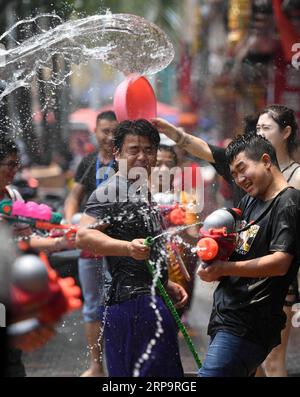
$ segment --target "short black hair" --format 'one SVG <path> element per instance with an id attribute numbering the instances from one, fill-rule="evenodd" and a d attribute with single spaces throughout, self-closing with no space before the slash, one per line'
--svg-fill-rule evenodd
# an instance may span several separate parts
<path id="1" fill-rule="evenodd" d="M 5 133 L 2 131 L 0 131 L 0 162 L 5 158 L 11 154 L 18 154 L 18 150 L 16 142 L 6 133 Z"/>
<path id="2" fill-rule="evenodd" d="M 126 135 L 130 135 L 143 136 L 148 137 L 151 143 L 158 149 L 160 141 L 159 133 L 157 129 L 153 124 L 148 121 L 144 119 L 138 119 L 136 120 L 125 120 L 118 124 L 115 130 L 114 137 L 114 146 L 116 150 L 120 151 L 124 142 Z"/>
<path id="3" fill-rule="evenodd" d="M 177 155 L 175 151 L 173 146 L 166 145 L 164 144 L 160 144 L 158 148 L 159 151 L 166 151 L 170 153 L 171 153 L 172 156 L 175 164 L 176 165 L 178 164 L 178 160 Z"/>
<path id="4" fill-rule="evenodd" d="M 111 121 L 117 121 L 117 118 L 115 112 L 111 110 L 107 110 L 109 111 L 105 111 L 98 114 L 96 120 L 96 125 L 98 125 L 98 122 L 103 119 Z"/>
<path id="5" fill-rule="evenodd" d="M 271 143 L 265 138 L 255 133 L 251 133 L 243 135 L 238 135 L 227 147 L 225 152 L 228 164 L 232 163 L 239 153 L 245 152 L 250 159 L 254 161 L 259 161 L 265 153 L 269 155 L 272 163 L 279 169 L 278 163 L 275 150 Z"/>
<path id="6" fill-rule="evenodd" d="M 256 132 L 256 127 L 259 116 L 256 114 L 252 114 L 244 117 L 243 124 L 243 134 L 254 133 Z"/>

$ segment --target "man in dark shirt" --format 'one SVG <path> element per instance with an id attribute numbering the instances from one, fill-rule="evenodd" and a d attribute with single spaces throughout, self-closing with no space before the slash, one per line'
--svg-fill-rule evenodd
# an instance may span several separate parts
<path id="1" fill-rule="evenodd" d="M 200 371 L 200 376 L 208 377 L 225 376 L 251 376 L 273 348 L 280 343 L 280 333 L 285 325 L 286 317 L 283 311 L 284 301 L 290 284 L 297 273 L 299 265 L 299 244 L 297 240 L 300 217 L 300 192 L 288 185 L 279 169 L 274 148 L 265 138 L 256 135 L 237 137 L 226 149 L 226 155 L 234 182 L 247 193 L 240 204 L 245 222 L 251 222 L 248 228 L 239 234 L 239 242 L 236 249 L 227 262 L 217 260 L 205 269 L 201 264 L 198 273 L 202 280 L 209 282 L 221 280 L 214 294 L 214 302 L 208 329 L 211 340 L 205 362 Z"/>
<path id="2" fill-rule="evenodd" d="M 117 127 L 114 140 L 116 153 L 115 157 L 119 164 L 119 170 L 117 174 L 104 183 L 93 193 L 88 202 L 77 235 L 78 246 L 97 254 L 106 256 L 112 281 L 108 294 L 104 331 L 107 364 L 109 376 L 154 376 L 175 377 L 184 376 L 179 355 L 176 326 L 172 317 L 160 296 L 156 295 L 152 279 L 145 262 L 149 258 L 156 268 L 156 277 L 160 277 L 171 297 L 175 300 L 177 307 L 183 306 L 187 300 L 187 295 L 183 288 L 167 279 L 167 255 L 163 238 L 157 239 L 151 250 L 143 244 L 147 236 L 156 236 L 162 233 L 161 218 L 159 210 L 152 201 L 148 188 L 148 181 L 151 171 L 151 167 L 155 166 L 158 146 L 160 140 L 158 130 L 146 120 L 122 121 Z"/>
<path id="3" fill-rule="evenodd" d="M 111 111 L 106 111 L 101 113 L 97 116 L 95 134 L 99 146 L 98 150 L 85 157 L 80 163 L 76 172 L 74 185 L 65 202 L 64 210 L 66 221 L 71 224 L 73 215 L 80 210 L 82 211 L 88 199 L 95 189 L 104 181 L 114 174 L 117 168 L 117 164 L 113 156 L 113 132 L 117 125 L 116 114 Z M 105 258 L 91 254 L 86 250 L 82 250 L 78 262 L 78 272 L 84 298 L 83 312 L 83 316 L 85 324 L 85 331 L 90 352 L 90 366 L 81 376 L 85 377 L 98 376 L 102 376 L 104 372 L 102 362 L 100 358 L 100 347 L 98 343 L 102 317 L 99 308 L 103 303 L 105 277 L 109 277 L 105 271 L 106 267 Z"/>
<path id="4" fill-rule="evenodd" d="M 225 148 L 224 148 L 209 144 L 201 138 L 185 133 L 185 131 L 162 119 L 159 118 L 151 120 L 157 128 L 169 138 L 176 142 L 177 146 L 182 147 L 195 157 L 208 162 L 212 164 L 216 170 L 218 174 L 222 176 L 230 186 L 232 189 L 232 193 L 233 205 L 236 206 L 245 194 L 233 181 L 225 153 Z M 257 117 L 251 116 L 245 117 L 244 126 L 244 133 L 256 131 L 256 125 Z"/>

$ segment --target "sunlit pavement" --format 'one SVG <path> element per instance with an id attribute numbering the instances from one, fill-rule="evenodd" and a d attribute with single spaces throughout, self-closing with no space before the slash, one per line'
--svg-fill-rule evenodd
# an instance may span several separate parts
<path id="1" fill-rule="evenodd" d="M 24 355 L 24 359 L 28 376 L 45 377 L 77 377 L 87 368 L 88 364 L 82 320 L 80 311 L 65 317 L 64 320 L 57 329 L 57 336 L 43 348 L 33 353 Z M 189 317 L 189 322 L 192 327 L 193 333 L 192 338 L 198 352 L 202 361 L 205 355 L 208 339 L 206 333 L 206 329 L 211 307 L 211 302 L 213 291 L 217 284 L 210 284 L 202 282 L 197 279 L 193 303 Z M 300 327 L 292 329 L 288 352 L 288 356 L 287 363 L 289 376 L 300 376 Z M 192 355 L 185 344 L 182 336 L 179 337 L 183 364 L 185 372 L 189 376 L 195 374 L 198 369 Z"/>

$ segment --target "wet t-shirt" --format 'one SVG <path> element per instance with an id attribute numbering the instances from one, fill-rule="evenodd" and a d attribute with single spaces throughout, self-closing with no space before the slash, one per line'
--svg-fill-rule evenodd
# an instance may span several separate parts
<path id="1" fill-rule="evenodd" d="M 214 294 L 214 303 L 207 333 L 212 336 L 219 330 L 227 330 L 238 336 L 246 338 L 260 344 L 269 349 L 280 343 L 280 332 L 285 326 L 286 317 L 282 309 L 289 286 L 296 275 L 299 267 L 299 253 L 300 191 L 290 187 L 274 200 L 270 210 L 262 219 L 255 223 L 247 230 L 240 233 L 236 250 L 229 259 L 233 261 L 242 261 L 261 257 L 278 251 L 290 253 L 294 258 L 287 273 L 283 276 L 253 278 L 239 277 L 223 277 Z M 270 201 L 264 202 L 246 195 L 240 203 L 240 207 L 243 211 L 243 219 L 248 222 L 257 218 L 270 205 Z"/>
<path id="2" fill-rule="evenodd" d="M 86 206 L 85 213 L 95 218 L 100 222 L 108 225 L 104 232 L 112 238 L 129 241 L 139 238 L 154 237 L 163 232 L 162 225 L 162 220 L 159 209 L 152 200 L 148 190 L 140 189 L 136 190 L 134 183 L 121 176 L 115 175 L 96 189 L 90 197 Z M 139 295 L 150 294 L 152 283 L 152 277 L 149 272 L 145 261 L 141 260 L 136 260 L 130 257 L 107 256 L 108 268 L 112 278 L 112 282 L 109 293 L 109 304 L 118 303 L 135 297 Z M 163 284 L 167 279 L 167 254 L 165 246 L 165 242 L 163 238 L 157 238 L 151 249 L 150 260 L 161 274 Z"/>

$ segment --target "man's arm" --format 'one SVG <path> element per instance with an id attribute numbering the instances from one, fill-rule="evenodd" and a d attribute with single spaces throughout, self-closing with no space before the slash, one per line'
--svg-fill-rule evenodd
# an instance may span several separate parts
<path id="1" fill-rule="evenodd" d="M 24 239 L 28 242 L 30 247 L 34 250 L 39 251 L 55 252 L 65 250 L 70 250 L 75 248 L 75 243 L 74 239 L 69 239 L 65 234 L 61 237 L 57 237 L 53 238 L 34 235 L 32 230 L 30 226 L 29 226 L 16 232 L 19 239 Z"/>
<path id="2" fill-rule="evenodd" d="M 220 277 L 224 276 L 251 277 L 255 278 L 260 277 L 265 277 L 284 276 L 287 272 L 293 260 L 293 255 L 285 252 L 278 252 L 280 251 L 258 258 L 242 261 L 229 261 L 231 262 L 217 260 L 204 269 L 201 264 L 197 272 L 201 279 L 208 282 L 217 281 Z"/>
<path id="3" fill-rule="evenodd" d="M 76 237 L 76 243 L 79 248 L 83 248 L 96 255 L 109 256 L 129 256 L 137 260 L 143 260 L 148 258 L 150 253 L 150 248 L 144 245 L 144 238 L 132 240 L 131 242 L 112 238 L 104 233 L 103 232 L 109 225 L 107 224 L 99 225 L 99 221 L 95 218 L 85 214 L 81 218 L 78 231 Z"/>
<path id="4" fill-rule="evenodd" d="M 71 223 L 72 218 L 74 214 L 78 212 L 80 205 L 81 202 L 83 198 L 85 191 L 84 185 L 83 185 L 79 183 L 75 183 L 72 189 L 68 195 L 65 201 L 64 210 L 65 218 L 67 222 L 67 223 Z"/>
<path id="5" fill-rule="evenodd" d="M 174 282 L 169 279 L 167 284 L 165 288 L 167 292 L 172 299 L 174 303 L 175 308 L 181 308 L 185 306 L 187 302 L 188 298 L 188 294 L 187 293 L 183 287 L 177 283 Z"/>
<path id="6" fill-rule="evenodd" d="M 186 133 L 184 131 L 182 128 L 178 128 L 164 120 L 160 118 L 155 118 L 150 121 L 158 128 L 159 132 L 164 134 L 171 139 L 176 142 L 179 146 L 183 148 L 193 155 L 203 160 L 207 161 L 211 163 L 215 163 L 211 150 L 208 144 L 202 139 Z"/>
<path id="7" fill-rule="evenodd" d="M 49 253 L 67 250 L 75 249 L 75 242 L 73 239 L 69 240 L 66 235 L 65 235 L 61 237 L 57 237 L 53 238 L 49 237 L 34 236 L 34 235 L 30 237 L 29 243 L 31 248 L 37 251 L 45 251 Z"/>

